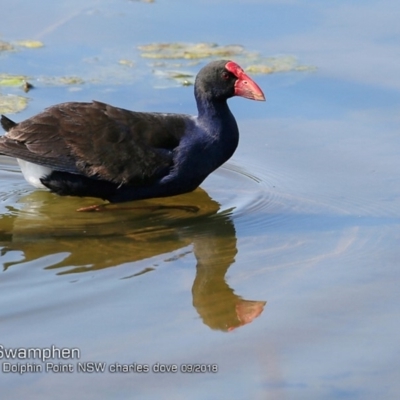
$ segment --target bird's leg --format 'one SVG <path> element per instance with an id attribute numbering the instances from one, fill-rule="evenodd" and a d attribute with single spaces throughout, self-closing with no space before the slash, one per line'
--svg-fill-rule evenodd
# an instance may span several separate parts
<path id="1" fill-rule="evenodd" d="M 195 206 L 185 205 L 171 205 L 169 206 L 165 205 L 143 206 L 135 206 L 127 207 L 127 206 L 111 208 L 105 208 L 112 204 L 101 204 L 99 205 L 94 205 L 77 209 L 76 211 L 81 212 L 90 212 L 113 211 L 124 211 L 129 210 L 146 209 L 152 211 L 175 209 L 182 210 L 191 213 L 196 213 L 199 211 L 199 207 Z"/>
<path id="2" fill-rule="evenodd" d="M 76 211 L 81 212 L 89 212 L 102 211 L 106 211 L 105 206 L 108 204 L 102 204 L 98 205 L 94 205 L 85 207 L 82 207 L 76 210 Z"/>

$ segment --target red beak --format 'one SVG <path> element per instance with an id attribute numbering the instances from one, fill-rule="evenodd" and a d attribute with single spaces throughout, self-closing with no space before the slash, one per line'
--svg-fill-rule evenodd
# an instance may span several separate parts
<path id="1" fill-rule="evenodd" d="M 258 85 L 247 75 L 244 72 L 241 77 L 236 81 L 235 86 L 235 95 L 243 97 L 249 99 L 261 101 L 265 101 L 265 97 L 262 91 Z"/>
<path id="2" fill-rule="evenodd" d="M 245 73 L 241 67 L 232 61 L 231 61 L 226 64 L 225 68 L 236 76 L 237 80 L 235 84 L 235 90 L 234 94 L 245 98 L 260 101 L 265 101 L 265 97 L 260 87 Z"/>

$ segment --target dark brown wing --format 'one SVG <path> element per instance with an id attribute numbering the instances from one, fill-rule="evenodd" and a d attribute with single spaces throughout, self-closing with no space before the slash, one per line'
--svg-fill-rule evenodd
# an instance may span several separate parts
<path id="1" fill-rule="evenodd" d="M 79 174 L 119 183 L 128 183 L 149 182 L 167 173 L 173 164 L 172 152 L 185 132 L 185 116 L 171 114 L 143 113 L 133 112 L 97 102 L 91 103 L 65 103 L 51 107 L 39 114 L 12 127 L 0 141 L 0 153 L 20 158 L 58 170 Z"/>

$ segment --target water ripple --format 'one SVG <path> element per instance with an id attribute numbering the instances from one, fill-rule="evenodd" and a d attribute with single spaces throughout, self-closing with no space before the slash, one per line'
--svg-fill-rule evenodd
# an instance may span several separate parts
<path id="1" fill-rule="evenodd" d="M 108 210 L 114 210 L 118 212 L 78 213 L 76 209 L 96 203 L 96 199 L 65 197 L 59 197 L 45 191 L 35 190 L 26 183 L 15 163 L 2 157 L 0 167 L 1 185 L 0 198 L 0 215 L 3 220 L 12 218 L 12 229 L 29 235 L 44 236 L 85 236 L 122 235 L 162 231 L 182 220 L 185 224 L 198 218 L 218 213 L 228 215 L 243 228 L 255 234 L 268 228 L 281 229 L 300 225 L 305 226 L 304 221 L 309 225 L 318 227 L 324 224 L 336 224 L 345 218 L 359 218 L 359 223 L 373 223 L 370 219 L 393 219 L 399 222 L 398 199 L 392 198 L 366 201 L 362 194 L 333 192 L 312 187 L 307 192 L 307 180 L 296 175 L 272 169 L 267 170 L 257 164 L 248 163 L 244 166 L 232 161 L 227 163 L 208 178 L 202 188 L 186 195 L 108 206 Z"/>
<path id="2" fill-rule="evenodd" d="M 244 228 L 253 229 L 254 234 L 261 229 L 290 227 L 294 228 L 299 225 L 303 227 L 311 226 L 318 227 L 331 225 L 355 223 L 357 225 L 374 225 L 382 223 L 399 223 L 400 219 L 399 204 L 400 196 L 382 197 L 374 191 L 366 194 L 362 191 L 353 190 L 335 185 L 331 187 L 327 185 L 321 186 L 314 182 L 308 181 L 306 176 L 271 169 L 266 171 L 265 167 L 247 162 L 245 167 L 231 162 L 226 164 L 212 176 L 213 186 L 209 193 L 217 198 L 223 197 L 221 203 L 224 209 L 233 209 L 232 215 Z"/>

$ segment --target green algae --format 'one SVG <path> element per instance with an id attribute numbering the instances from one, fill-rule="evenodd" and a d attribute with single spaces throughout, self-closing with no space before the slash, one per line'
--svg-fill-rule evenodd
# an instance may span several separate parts
<path id="1" fill-rule="evenodd" d="M 0 73 L 0 86 L 6 86 L 17 87 L 21 86 L 22 87 L 27 80 L 27 77 L 22 75 L 15 75 Z"/>
<path id="2" fill-rule="evenodd" d="M 14 46 L 7 42 L 0 40 L 0 51 L 12 51 L 14 50 Z"/>
<path id="3" fill-rule="evenodd" d="M 29 100 L 27 97 L 15 95 L 4 95 L 0 93 L 0 114 L 11 114 L 19 112 L 23 110 L 27 107 Z"/>
<path id="4" fill-rule="evenodd" d="M 224 58 L 233 57 L 244 52 L 243 46 L 235 45 L 220 46 L 220 45 L 213 43 L 178 43 L 153 43 L 146 45 L 139 46 L 139 50 L 141 51 L 141 57 L 145 58 L 162 59 L 201 59 L 213 57 Z"/>
<path id="5" fill-rule="evenodd" d="M 38 48 L 44 47 L 44 45 L 41 41 L 33 40 L 23 40 L 21 41 L 17 41 L 16 43 L 17 45 L 22 47 L 35 49 Z"/>
<path id="6" fill-rule="evenodd" d="M 83 78 L 76 76 L 63 76 L 59 77 L 44 77 L 40 78 L 40 81 L 44 83 L 45 85 L 54 86 L 62 86 L 77 85 L 81 85 L 85 83 L 85 81 Z"/>
<path id="7" fill-rule="evenodd" d="M 0 52 L 2 51 L 6 51 L 10 52 L 19 50 L 24 49 L 36 49 L 44 47 L 44 45 L 41 41 L 35 40 L 24 40 L 13 42 L 12 43 L 1 40 L 0 41 Z"/>
<path id="8" fill-rule="evenodd" d="M 219 45 L 215 43 L 191 43 L 177 42 L 169 43 L 162 42 L 142 45 L 138 47 L 142 58 L 155 60 L 151 65 L 153 74 L 157 77 L 158 80 L 162 79 L 170 82 L 170 84 L 156 85 L 156 87 L 166 87 L 180 85 L 188 86 L 194 84 L 195 73 L 188 72 L 189 67 L 197 66 L 207 60 L 222 59 L 231 59 L 239 63 L 248 73 L 257 74 L 265 74 L 289 72 L 299 72 L 316 71 L 315 67 L 300 64 L 297 58 L 291 55 L 286 55 L 271 57 L 266 57 L 256 52 L 248 51 L 244 46 L 235 44 L 227 45 Z"/>

